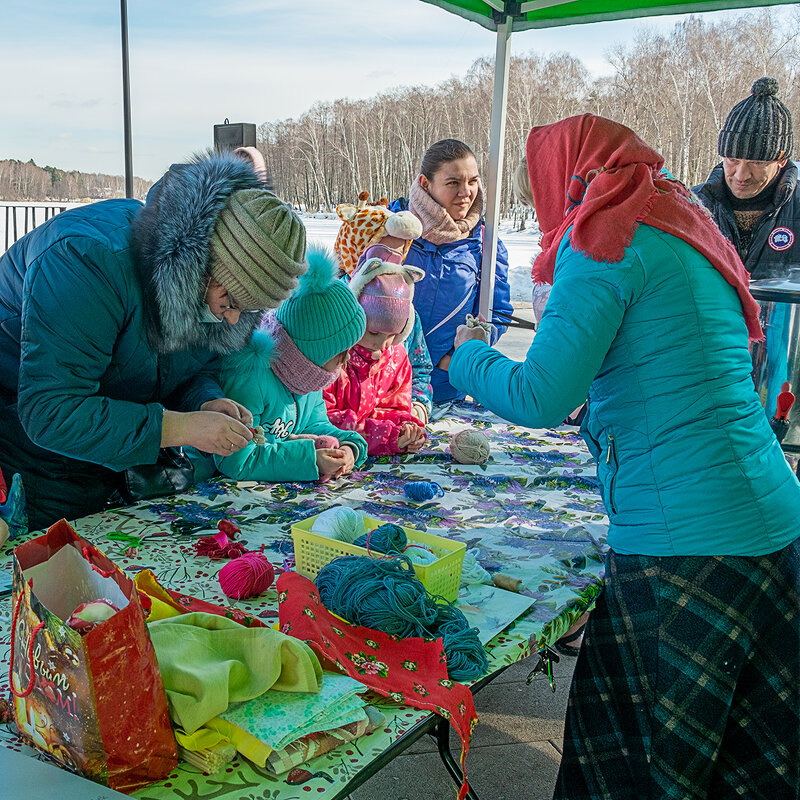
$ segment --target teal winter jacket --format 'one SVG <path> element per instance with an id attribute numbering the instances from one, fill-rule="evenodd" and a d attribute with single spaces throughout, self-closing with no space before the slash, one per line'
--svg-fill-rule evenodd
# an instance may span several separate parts
<path id="1" fill-rule="evenodd" d="M 243 312 L 237 325 L 201 323 L 202 293 L 209 269 L 210 240 L 219 211 L 232 192 L 261 185 L 251 167 L 233 155 L 216 154 L 169 171 L 144 206 L 136 200 L 108 200 L 60 213 L 17 241 L 0 259 L 0 466 L 9 481 L 15 472 L 23 475 L 32 527 L 39 527 L 63 517 L 74 518 L 100 510 L 116 496 L 120 472 L 132 466 L 154 464 L 159 456 L 164 408 L 187 412 L 223 395 L 215 377 L 218 355 L 239 349 L 248 342 L 260 315 Z"/>
<path id="2" fill-rule="evenodd" d="M 249 345 L 242 351 L 226 356 L 222 361 L 220 381 L 226 396 L 244 405 L 253 415 L 253 427 L 260 425 L 264 428 L 266 445 L 257 445 L 252 441 L 231 456 L 224 457 L 214 456 L 215 463 L 220 472 L 228 477 L 243 480 L 257 480 L 273 482 L 311 481 L 319 479 L 314 442 L 310 439 L 291 439 L 292 435 L 309 434 L 316 436 L 329 435 L 354 446 L 356 467 L 362 465 L 367 455 L 367 443 L 358 433 L 338 429 L 329 421 L 321 390 L 300 396 L 290 392 L 272 371 L 269 362 L 273 347 L 270 337 L 264 331 L 255 331 Z"/>
<path id="3" fill-rule="evenodd" d="M 786 462 L 754 390 L 742 308 L 736 292 L 700 253 L 682 240 L 645 224 L 640 226 L 620 263 L 596 262 L 570 246 L 568 233 L 559 246 L 552 290 L 540 326 L 523 364 L 514 362 L 479 341 L 468 342 L 457 350 L 450 365 L 450 382 L 508 420 L 533 427 L 554 427 L 589 395 L 589 410 L 581 431 L 597 461 L 598 476 L 610 522 L 608 543 L 616 553 L 661 556 L 688 555 L 758 555 L 777 551 L 800 536 L 800 486 Z"/>

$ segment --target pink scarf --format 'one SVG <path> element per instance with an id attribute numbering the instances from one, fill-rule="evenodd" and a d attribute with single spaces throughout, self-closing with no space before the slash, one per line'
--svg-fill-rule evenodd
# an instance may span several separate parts
<path id="1" fill-rule="evenodd" d="M 340 371 L 330 372 L 310 361 L 299 349 L 274 314 L 268 314 L 264 320 L 263 326 L 269 333 L 274 343 L 274 351 L 269 363 L 273 372 L 289 391 L 297 395 L 304 395 L 327 388 L 338 378 Z"/>
<path id="2" fill-rule="evenodd" d="M 585 114 L 531 129 L 526 146 L 528 170 L 542 237 L 542 251 L 535 261 L 533 278 L 537 283 L 552 283 L 558 247 L 571 226 L 571 244 L 596 261 L 620 262 L 638 226 L 642 222 L 682 239 L 706 257 L 738 294 L 751 341 L 764 338 L 758 318 L 759 307 L 749 291 L 749 276 L 732 244 L 723 236 L 711 218 L 681 182 L 662 176 L 663 157 L 625 126 L 601 117 Z"/>
<path id="3" fill-rule="evenodd" d="M 475 227 L 480 219 L 483 206 L 483 199 L 482 190 L 479 186 L 475 199 L 469 210 L 465 219 L 455 221 L 446 210 L 431 196 L 421 187 L 418 177 L 411 186 L 409 198 L 409 210 L 422 222 L 423 230 L 422 237 L 436 246 L 461 240 L 467 237 Z"/>

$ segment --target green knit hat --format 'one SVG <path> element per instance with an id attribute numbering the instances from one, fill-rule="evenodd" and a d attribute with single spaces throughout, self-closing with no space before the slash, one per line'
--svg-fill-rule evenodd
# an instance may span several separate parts
<path id="1" fill-rule="evenodd" d="M 305 272 L 306 266 L 304 259 L 306 240 L 305 227 L 297 214 L 270 191 L 263 189 L 245 189 L 234 192 L 227 200 L 217 219 L 210 242 L 211 262 L 211 274 L 228 292 L 236 305 L 243 310 L 275 309 L 297 287 L 297 278 Z"/>
<path id="2" fill-rule="evenodd" d="M 321 247 L 310 247 L 307 254 L 308 270 L 300 280 L 298 289 L 291 297 L 280 305 L 275 315 L 303 355 L 316 365 L 320 367 L 335 356 L 349 349 L 360 340 L 366 330 L 366 319 L 364 311 L 350 288 L 336 277 L 338 269 L 336 260 L 332 253 Z"/>
<path id="3" fill-rule="evenodd" d="M 753 84 L 750 96 L 736 104 L 729 114 L 718 137 L 718 152 L 723 157 L 759 161 L 777 161 L 790 157 L 793 147 L 792 117 L 788 108 L 778 97 L 778 80 L 768 77 L 762 77 Z"/>

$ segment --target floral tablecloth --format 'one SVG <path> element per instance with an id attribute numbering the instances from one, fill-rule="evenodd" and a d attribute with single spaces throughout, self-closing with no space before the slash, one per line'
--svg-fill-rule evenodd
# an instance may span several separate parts
<path id="1" fill-rule="evenodd" d="M 429 445 L 419 456 L 377 459 L 355 474 L 326 484 L 295 483 L 267 484 L 216 480 L 200 484 L 189 493 L 94 515 L 73 522 L 73 527 L 132 575 L 144 567 L 152 569 L 162 584 L 213 602 L 228 604 L 215 577 L 225 562 L 196 557 L 192 546 L 198 535 L 207 535 L 224 518 L 237 523 L 251 550 L 265 544 L 265 552 L 278 568 L 293 555 L 290 525 L 336 503 L 362 509 L 368 515 L 463 541 L 470 548 L 477 548 L 479 561 L 490 573 L 499 571 L 524 580 L 524 592 L 535 600 L 529 611 L 487 645 L 492 671 L 503 667 L 558 639 L 593 600 L 602 584 L 607 519 L 598 492 L 595 466 L 575 429 L 533 430 L 510 425 L 474 404 L 462 403 L 450 407 L 446 417 L 433 423 Z M 183 762 L 168 779 L 135 793 L 142 800 L 208 800 L 212 798 L 252 800 L 295 800 L 306 797 L 334 798 L 342 792 L 349 780 L 428 714 L 423 711 L 374 698 L 387 720 L 385 727 L 311 762 L 306 769 L 278 778 L 242 759 L 234 761 L 225 771 L 209 776 Z M 464 466 L 453 461 L 446 448 L 451 437 L 467 427 L 482 430 L 490 440 L 493 455 L 485 466 Z M 0 600 L 0 692 L 7 694 L 11 602 Z M 402 490 L 406 481 L 435 480 L 445 489 L 445 497 L 422 504 L 407 502 Z M 277 597 L 273 588 L 261 597 L 235 605 L 266 620 L 277 618 Z M 0 726 L 0 745 L 26 750 L 9 726 Z M 11 571 L 11 546 L 0 552 L 0 569 Z M 142 538 L 142 544 L 133 550 L 120 534 Z"/>

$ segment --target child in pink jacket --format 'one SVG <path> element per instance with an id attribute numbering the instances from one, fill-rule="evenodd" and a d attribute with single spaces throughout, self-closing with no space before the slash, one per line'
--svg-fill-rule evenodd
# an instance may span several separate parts
<path id="1" fill-rule="evenodd" d="M 415 267 L 389 263 L 373 258 L 366 261 L 352 276 L 350 286 L 366 314 L 367 326 L 363 337 L 349 352 L 349 359 L 338 378 L 324 393 L 329 419 L 337 428 L 359 432 L 368 443 L 368 455 L 375 456 L 418 452 L 427 438 L 424 428 L 412 411 L 412 371 L 408 356 L 402 344 L 414 326 L 413 284 L 425 274 Z"/>

